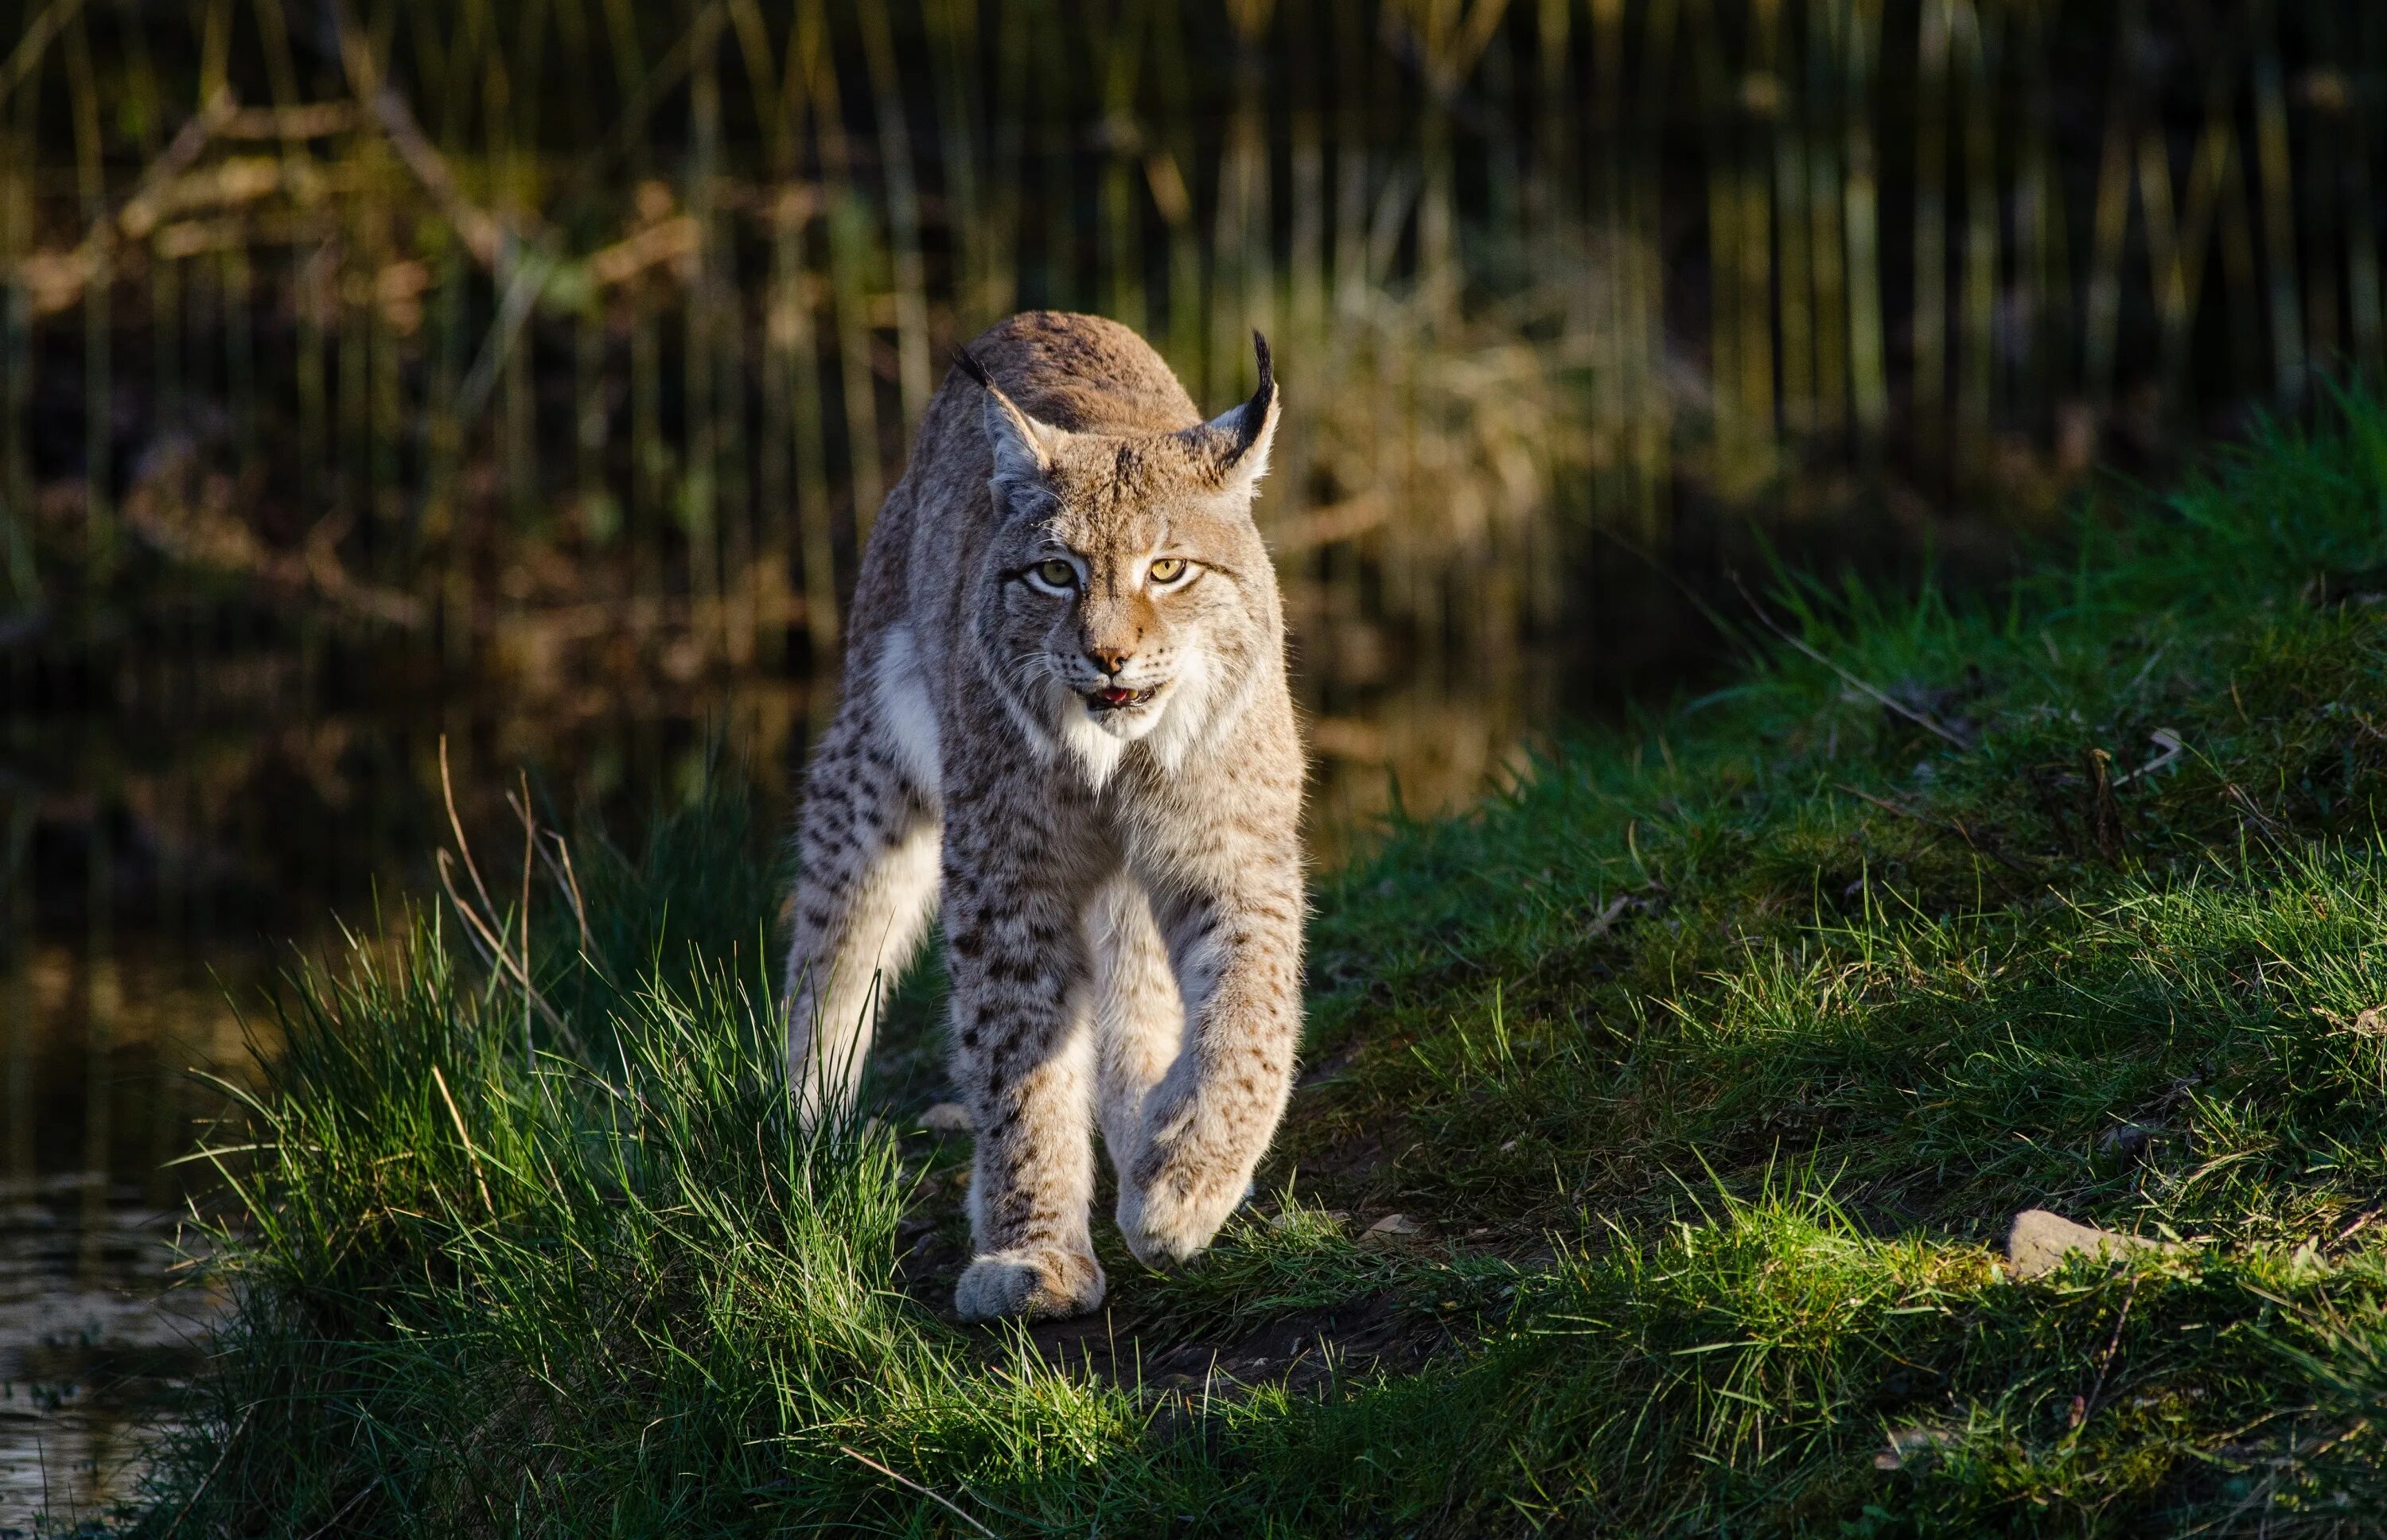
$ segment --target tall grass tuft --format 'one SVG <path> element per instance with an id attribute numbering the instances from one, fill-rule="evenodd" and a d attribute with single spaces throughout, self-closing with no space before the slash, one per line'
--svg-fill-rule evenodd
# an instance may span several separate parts
<path id="1" fill-rule="evenodd" d="M 274 1054 L 241 1099 L 251 1119 L 237 1144 L 215 1151 L 236 1218 L 225 1239 L 245 1307 L 223 1341 L 201 1424 L 234 1458 L 155 1512 L 159 1532 L 214 1533 L 231 1524 L 533 1528 L 563 1534 L 615 1525 L 687 1532 L 768 1512 L 856 1521 L 909 1508 L 908 1494 L 843 1445 L 898 1468 L 916 1465 L 924 1439 L 944 1460 L 986 1458 L 1005 1417 L 1041 1429 L 1074 1419 L 1094 1441 L 1124 1414 L 1115 1398 L 1021 1367 L 986 1378 L 956 1337 L 929 1329 L 894 1276 L 896 1226 L 913 1185 L 889 1129 L 852 1118 L 801 1132 L 784 1096 L 784 1035 L 765 963 L 733 943 L 750 905 L 663 916 L 688 891 L 598 877 L 587 884 L 592 945 L 559 966 L 617 981 L 580 1020 L 605 1028 L 593 1059 L 521 1054 L 522 1001 L 506 979 L 461 974 L 452 934 L 428 915 L 402 918 L 387 941 L 290 978 L 273 1010 Z M 664 824 L 650 874 L 754 866 L 718 817 Z M 633 1495 L 588 1478 L 600 1467 L 639 1471 Z M 729 923 L 677 956 L 665 938 Z"/>

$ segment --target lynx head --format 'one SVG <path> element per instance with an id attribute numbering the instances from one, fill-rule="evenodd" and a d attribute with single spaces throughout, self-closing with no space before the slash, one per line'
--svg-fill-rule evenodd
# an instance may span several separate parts
<path id="1" fill-rule="evenodd" d="M 994 601 L 980 610 L 978 631 L 1007 708 L 1042 743 L 1067 748 L 1099 788 L 1129 742 L 1147 738 L 1163 764 L 1173 769 L 1206 731 L 1246 701 L 1251 683 L 1279 654 L 1281 624 L 1274 574 L 1250 510 L 1280 416 L 1267 342 L 1256 333 L 1259 384 L 1251 400 L 1204 424 L 1143 437 L 1071 432 L 1034 419 L 1005 395 L 966 350 L 959 362 L 986 389 L 985 427 L 992 451 L 993 537 L 988 549 Z"/>

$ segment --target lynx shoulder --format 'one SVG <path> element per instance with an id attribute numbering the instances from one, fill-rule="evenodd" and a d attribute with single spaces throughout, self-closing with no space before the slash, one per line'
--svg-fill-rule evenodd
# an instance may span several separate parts
<path id="1" fill-rule="evenodd" d="M 1162 360 L 1131 331 L 1095 317 L 1029 312 L 1001 322 L 967 347 L 928 407 L 907 473 L 888 497 L 866 550 L 852 617 L 843 698 L 806 776 L 789 972 L 791 1075 L 808 1117 L 851 1096 L 872 1038 L 877 1007 L 941 906 L 951 978 L 953 1072 L 977 1132 L 970 1204 L 976 1253 L 956 1291 L 964 1317 L 1067 1315 L 1095 1307 L 1106 1287 L 1089 1231 L 1096 1129 L 1118 1178 L 1118 1222 L 1133 1255 L 1154 1266 L 1198 1254 L 1243 1197 L 1287 1103 L 1298 1038 L 1304 885 L 1297 829 L 1303 764 L 1286 676 L 1281 598 L 1251 509 L 1280 416 L 1267 344 L 1258 337 L 1258 387 L 1249 401 L 1206 422 Z"/>

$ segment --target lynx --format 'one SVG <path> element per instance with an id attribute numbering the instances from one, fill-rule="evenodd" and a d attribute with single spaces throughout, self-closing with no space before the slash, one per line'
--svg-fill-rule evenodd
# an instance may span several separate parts
<path id="1" fill-rule="evenodd" d="M 1298 1034 L 1304 885 L 1297 830 L 1303 764 L 1286 676 L 1281 597 L 1250 509 L 1280 414 L 1267 342 L 1257 335 L 1258 389 L 1246 403 L 1206 423 L 1164 361 L 1130 330 L 1091 316 L 1029 312 L 999 323 L 965 350 L 927 410 L 908 472 L 888 497 L 868 543 L 854 602 L 840 706 L 807 772 L 789 966 L 790 1069 L 807 1118 L 851 1095 L 873 1034 L 878 999 L 910 957 L 940 898 L 950 976 L 953 1073 L 977 1134 L 968 1204 L 975 1250 L 954 1298 L 963 1319 L 1067 1316 L 1097 1307 L 1107 1286 L 1090 1241 L 1096 1124 L 1118 1179 L 1117 1221 L 1133 1256 L 1156 1268 L 1197 1256 L 1243 1198 L 1288 1101 Z"/>

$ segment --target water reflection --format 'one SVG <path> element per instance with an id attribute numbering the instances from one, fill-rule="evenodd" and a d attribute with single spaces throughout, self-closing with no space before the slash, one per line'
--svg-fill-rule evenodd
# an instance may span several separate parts
<path id="1" fill-rule="evenodd" d="M 69 1171 L 28 1181 L 13 1178 L 0 1187 L 0 1534 L 14 1534 L 44 1516 L 53 1522 L 98 1514 L 133 1492 L 146 1439 L 171 1415 L 170 1387 L 200 1365 L 202 1332 L 223 1306 L 220 1295 L 200 1284 L 170 1290 L 167 1283 L 195 1255 L 178 1214 L 148 1205 L 142 1182 L 112 1180 L 105 1171 Z"/>

